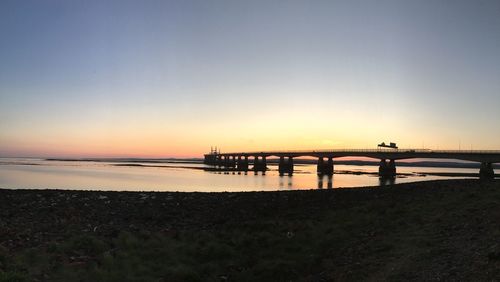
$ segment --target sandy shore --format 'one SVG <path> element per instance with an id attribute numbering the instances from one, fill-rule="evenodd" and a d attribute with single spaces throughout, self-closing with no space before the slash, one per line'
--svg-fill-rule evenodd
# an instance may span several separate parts
<path id="1" fill-rule="evenodd" d="M 209 193 L 157 192 L 114 192 L 47 190 L 0 190 L 0 281 L 276 281 L 431 280 L 499 281 L 500 272 L 500 181 L 483 182 L 476 180 L 447 180 L 394 185 L 383 188 L 367 188 L 272 192 Z"/>

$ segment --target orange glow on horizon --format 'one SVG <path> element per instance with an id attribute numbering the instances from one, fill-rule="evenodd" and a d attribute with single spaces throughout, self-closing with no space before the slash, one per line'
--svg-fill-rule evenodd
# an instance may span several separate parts
<path id="1" fill-rule="evenodd" d="M 211 146 L 216 146 L 223 152 L 237 152 L 283 150 L 359 149 L 373 149 L 381 142 L 395 142 L 402 148 L 459 149 L 454 135 L 441 130 L 441 135 L 428 131 L 438 137 L 432 138 L 433 143 L 422 144 L 425 137 L 419 135 L 418 129 L 403 131 L 394 128 L 405 127 L 401 122 L 393 122 L 368 124 L 363 120 L 370 118 L 363 116 L 351 119 L 339 115 L 331 117 L 326 113 L 315 113 L 304 111 L 305 115 L 284 118 L 278 113 L 273 112 L 266 116 L 257 118 L 245 116 L 243 120 L 225 120 L 212 127 L 195 120 L 167 123 L 161 119 L 149 120 L 137 120 L 130 122 L 116 120 L 94 121 L 75 126 L 71 124 L 56 124 L 45 127 L 32 128 L 28 130 L 14 130 L 0 137 L 0 156 L 17 157 L 100 157 L 104 158 L 123 157 L 152 158 L 200 158 L 209 151 Z M 473 147 L 475 149 L 495 149 L 495 139 L 486 139 L 482 148 Z M 463 149 L 467 149 L 470 141 L 462 140 Z M 317 122 L 317 120 L 327 120 L 324 122 Z M 337 122 L 327 122 L 333 119 Z"/>

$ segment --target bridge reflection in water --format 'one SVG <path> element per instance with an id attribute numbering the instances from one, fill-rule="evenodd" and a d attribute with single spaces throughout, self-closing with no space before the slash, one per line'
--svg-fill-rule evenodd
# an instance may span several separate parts
<path id="1" fill-rule="evenodd" d="M 274 157 L 278 158 L 278 170 L 280 175 L 292 175 L 294 171 L 294 158 L 305 157 L 317 158 L 317 174 L 320 176 L 331 176 L 334 172 L 334 159 L 344 157 L 366 157 L 380 160 L 378 174 L 383 179 L 392 179 L 397 175 L 396 162 L 398 160 L 419 158 L 422 159 L 453 159 L 477 162 L 480 163 L 479 176 L 485 179 L 491 179 L 495 177 L 493 167 L 493 163 L 500 163 L 500 150 L 438 150 L 416 149 L 342 149 L 340 150 L 285 151 L 238 152 L 228 153 L 222 153 L 214 151 L 204 156 L 204 163 L 222 171 L 247 172 L 251 170 L 256 173 L 261 172 L 264 174 L 268 170 L 267 163 L 269 157 Z M 318 181 L 318 186 L 323 186 L 323 180 Z"/>
<path id="2" fill-rule="evenodd" d="M 333 188 L 333 179 L 332 175 L 318 175 L 318 189 L 328 188 L 329 189 Z M 326 187 L 325 185 L 324 183 L 326 183 Z"/>
<path id="3" fill-rule="evenodd" d="M 318 175 L 317 180 L 317 188 L 320 189 L 332 189 L 333 187 L 333 175 Z M 282 189 L 291 189 L 293 186 L 293 178 L 290 176 L 284 176 L 279 178 L 279 188 Z"/>
<path id="4" fill-rule="evenodd" d="M 317 189 L 331 189 L 335 186 L 333 185 L 335 180 L 333 175 L 317 175 Z M 294 188 L 294 183 L 297 179 L 291 176 L 279 176 L 279 188 L 283 190 L 288 190 Z M 396 178 L 384 178 L 380 177 L 378 185 L 383 186 L 392 185 L 396 183 Z M 369 186 L 368 184 L 365 186 Z"/>

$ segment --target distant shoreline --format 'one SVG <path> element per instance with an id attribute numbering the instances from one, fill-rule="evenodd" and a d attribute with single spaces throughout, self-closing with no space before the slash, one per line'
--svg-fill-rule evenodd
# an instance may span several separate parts
<path id="1" fill-rule="evenodd" d="M 73 158 L 69 159 L 61 158 L 47 158 L 46 161 L 59 161 L 68 162 L 72 161 L 91 162 L 117 162 L 140 163 L 168 163 L 191 164 L 202 164 L 204 159 L 194 158 L 183 159 L 173 158 L 152 159 L 132 158 L 87 158 L 77 159 Z M 396 161 L 397 166 L 406 167 L 432 167 L 455 168 L 480 168 L 480 164 L 472 162 L 453 162 L 431 161 L 422 161 L 414 162 Z M 334 159 L 334 164 L 343 165 L 368 166 L 378 166 L 380 162 L 376 161 L 348 160 L 341 160 L 335 161 Z M 294 165 L 316 164 L 316 160 L 300 159 L 294 159 Z M 271 158 L 266 161 L 270 164 L 276 164 L 280 161 L 275 158 Z M 493 164 L 493 169 L 500 169 L 500 164 Z M 254 163 L 250 158 L 250 164 Z"/>

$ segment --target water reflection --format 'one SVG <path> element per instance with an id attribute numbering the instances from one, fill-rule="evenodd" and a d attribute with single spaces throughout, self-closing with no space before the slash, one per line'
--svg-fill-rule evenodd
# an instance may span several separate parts
<path id="1" fill-rule="evenodd" d="M 450 179 L 450 177 L 426 175 L 430 172 L 444 172 L 477 173 L 477 169 L 447 168 L 434 168 L 402 167 L 397 169 L 407 176 L 394 179 L 380 179 L 376 174 L 378 166 L 358 166 L 336 165 L 335 184 L 332 176 L 317 176 L 316 165 L 298 165 L 293 176 L 279 176 L 279 171 L 277 165 L 269 165 L 270 169 L 265 174 L 251 171 L 241 173 L 232 171 L 214 170 L 202 170 L 205 166 L 201 164 L 181 164 L 161 163 L 159 167 L 153 166 L 149 163 L 145 163 L 141 166 L 124 166 L 112 162 L 50 161 L 31 159 L 14 160 L 10 159 L 4 160 L 0 157 L 0 188 L 81 189 L 89 190 L 176 191 L 197 191 L 201 192 L 236 191 L 248 191 L 309 189 L 313 188 L 326 189 L 342 187 L 361 187 L 393 184 L 424 180 Z M 353 171 L 357 173 L 343 173 Z"/>
<path id="2" fill-rule="evenodd" d="M 330 189 L 333 188 L 333 176 L 331 175 L 325 175 L 321 176 L 318 176 L 318 189 L 323 189 L 324 183 L 325 178 L 327 183 L 326 188 Z"/>
<path id="3" fill-rule="evenodd" d="M 292 176 L 286 176 L 280 175 L 279 178 L 279 188 L 282 189 L 292 189 L 293 187 Z M 286 186 L 285 184 L 286 182 Z"/>
<path id="4" fill-rule="evenodd" d="M 395 183 L 395 179 L 394 177 L 390 178 L 380 177 L 379 180 L 379 186 L 381 186 L 394 185 Z"/>

